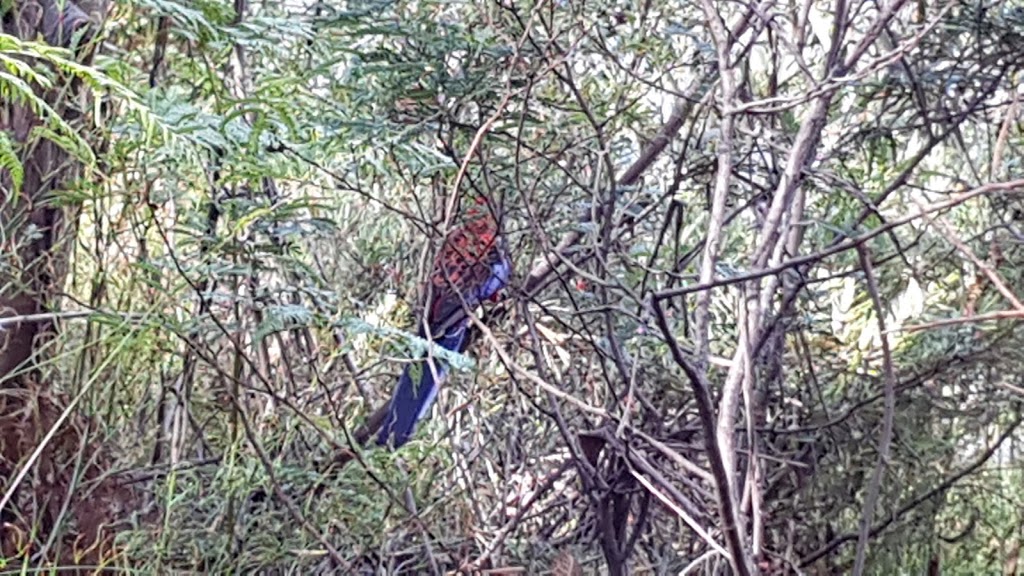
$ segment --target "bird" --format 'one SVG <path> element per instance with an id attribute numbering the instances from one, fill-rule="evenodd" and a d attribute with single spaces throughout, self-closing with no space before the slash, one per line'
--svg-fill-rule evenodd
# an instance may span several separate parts
<path id="1" fill-rule="evenodd" d="M 484 199 L 478 197 L 466 211 L 461 224 L 448 234 L 437 256 L 427 285 L 423 316 L 417 335 L 453 352 L 463 353 L 468 345 L 469 314 L 485 300 L 497 301 L 503 288 L 507 286 L 511 273 L 511 264 L 500 229 L 500 223 Z M 444 361 L 428 353 L 426 358 L 405 367 L 395 388 L 377 438 L 377 444 L 397 449 L 408 442 L 414 434 L 417 423 L 428 413 L 436 397 L 439 386 L 449 370 Z"/>

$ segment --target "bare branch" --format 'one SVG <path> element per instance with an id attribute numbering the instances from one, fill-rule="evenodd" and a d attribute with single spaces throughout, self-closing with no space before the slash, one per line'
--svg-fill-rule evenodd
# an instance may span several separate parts
<path id="1" fill-rule="evenodd" d="M 870 528 L 872 524 L 883 475 L 888 464 L 893 434 L 894 416 L 896 399 L 895 394 L 896 380 L 891 350 L 886 332 L 886 312 L 882 305 L 881 299 L 869 252 L 863 245 L 859 245 L 858 253 L 867 286 L 873 305 L 881 342 L 885 392 L 883 425 L 878 447 L 878 460 L 864 499 L 853 574 L 858 576 L 863 573 Z"/>

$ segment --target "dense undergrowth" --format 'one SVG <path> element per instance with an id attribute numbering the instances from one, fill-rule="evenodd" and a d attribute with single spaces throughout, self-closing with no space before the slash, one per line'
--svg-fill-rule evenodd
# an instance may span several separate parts
<path id="1" fill-rule="evenodd" d="M 4 571 L 80 563 L 138 572 L 329 572 L 440 573 L 461 568 L 522 570 L 526 573 L 725 573 L 738 570 L 719 500 L 731 492 L 746 556 L 761 573 L 851 573 L 862 561 L 871 574 L 1013 574 L 1024 538 L 1019 428 L 1024 397 L 1021 317 L 1019 44 L 1022 22 L 1011 3 L 900 6 L 890 20 L 872 3 L 857 3 L 833 53 L 830 8 L 812 2 L 808 15 L 769 3 L 753 18 L 742 4 L 713 4 L 735 33 L 722 37 L 699 6 L 688 3 L 355 2 L 238 4 L 144 0 L 111 5 L 94 60 L 78 68 L 71 54 L 0 35 L 0 89 L 6 101 L 54 120 L 30 138 L 0 130 L 4 192 L 12 199 L 30 185 L 32 146 L 47 141 L 84 167 L 81 175 L 42 200 L 73 223 L 51 248 L 66 255 L 66 273 L 52 300 L 58 331 L 38 341 L 37 364 L 5 376 L 0 423 L 4 500 Z M 424 348 L 413 336 L 420 288 L 454 196 L 482 195 L 501 206 L 515 273 L 503 302 L 486 306 L 467 354 L 448 356 L 455 373 L 414 441 L 396 454 L 359 445 L 365 421 L 387 398 L 403 364 Z M 20 289 L 11 274 L 30 265 L 14 256 L 38 231 L 5 211 L 5 296 Z M 55 100 L 32 100 L 43 88 L 84 86 L 95 103 L 70 121 Z M 87 550 L 97 523 L 101 507 L 108 539 Z M 718 427 L 702 419 L 702 386 Z M 41 57 L 39 70 L 12 67 L 28 56 Z M 715 472 L 715 449 L 724 452 L 725 479 Z"/>

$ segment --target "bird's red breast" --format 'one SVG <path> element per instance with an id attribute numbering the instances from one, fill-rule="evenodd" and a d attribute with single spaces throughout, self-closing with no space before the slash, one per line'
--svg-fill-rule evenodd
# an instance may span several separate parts
<path id="1" fill-rule="evenodd" d="M 476 300 L 474 293 L 490 280 L 493 274 L 492 265 L 501 258 L 498 248 L 498 223 L 489 209 L 478 200 L 476 204 L 466 209 L 460 226 L 449 233 L 437 257 L 431 278 L 432 290 L 430 307 L 432 320 L 440 321 L 455 308 L 462 308 L 462 300 Z M 466 302 L 472 306 L 476 302 Z"/>
<path id="2" fill-rule="evenodd" d="M 460 287 L 464 281 L 473 281 L 477 275 L 486 275 L 490 273 L 489 262 L 496 247 L 498 228 L 497 222 L 491 214 L 473 207 L 467 211 L 464 224 L 450 233 L 436 260 L 433 281 L 436 286 L 446 286 L 450 283 Z"/>

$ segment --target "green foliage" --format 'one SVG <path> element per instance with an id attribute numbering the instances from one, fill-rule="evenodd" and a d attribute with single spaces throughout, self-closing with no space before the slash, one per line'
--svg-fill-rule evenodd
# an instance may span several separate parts
<path id="1" fill-rule="evenodd" d="M 933 323 L 1012 308 L 962 248 L 987 261 L 1013 291 L 1023 284 L 1015 193 L 991 193 L 895 227 L 892 222 L 1014 170 L 1023 140 L 1015 127 L 999 137 L 1016 91 L 1015 19 L 924 5 L 936 31 L 902 47 L 901 60 L 855 69 L 841 81 L 801 178 L 803 213 L 786 206 L 777 233 L 800 225 L 801 243 L 769 248 L 757 204 L 777 193 L 818 86 L 823 40 L 778 43 L 776 26 L 742 36 L 733 71 L 742 86 L 736 112 L 723 107 L 717 49 L 696 3 L 378 1 L 297 5 L 269 1 L 237 16 L 229 2 L 144 0 L 119 4 L 93 66 L 77 64 L 69 52 L 0 34 L 0 98 L 25 106 L 41 119 L 30 139 L 52 141 L 91 169 L 88 178 L 61 196 L 78 230 L 65 291 L 67 308 L 90 313 L 67 320 L 44 372 L 65 392 L 87 391 L 83 405 L 155 499 L 158 512 L 118 535 L 124 568 L 142 571 L 337 571 L 327 543 L 355 570 L 410 573 L 449 570 L 479 558 L 540 574 L 561 547 L 573 545 L 596 572 L 606 570 L 609 502 L 625 497 L 626 520 L 643 525 L 628 555 L 634 570 L 678 574 L 693 561 L 722 562 L 667 501 L 697 510 L 696 521 L 721 538 L 714 485 L 687 465 L 710 469 L 693 390 L 652 315 L 653 294 L 699 284 L 718 175 L 723 113 L 735 120 L 722 233 L 709 267 L 718 285 L 708 293 L 709 395 L 719 402 L 757 303 L 770 332 L 740 376 L 757 388 L 735 410 L 736 479 L 745 479 L 753 439 L 760 455 L 764 558 L 794 563 L 860 529 L 868 483 L 878 462 L 886 371 L 880 350 L 883 336 L 891 347 L 896 378 L 895 436 L 875 507 L 875 524 L 887 523 L 867 549 L 869 573 L 923 573 L 937 549 L 948 573 L 993 573 L 1010 553 L 999 541 L 1022 541 L 1019 454 L 1004 448 L 1005 468 L 984 462 L 962 479 L 943 485 L 1020 420 L 1023 335 L 1013 320 L 943 325 Z M 488 319 L 491 334 L 461 355 L 416 337 L 421 288 L 455 200 L 472 195 L 499 204 L 516 269 L 508 307 Z M 356 445 L 357 428 L 387 397 L 406 361 L 431 354 L 454 367 L 432 418 L 420 424 L 415 440 L 396 454 Z M 677 99 L 692 105 L 679 133 L 636 182 L 612 186 L 650 143 Z M 666 298 L 667 324 L 688 359 L 699 354 L 699 296 Z M 76 122 L 39 93 L 73 81 L 88 85 L 97 104 Z M 569 231 L 580 234 L 538 296 L 519 291 L 535 264 Z M 17 190 L 25 184 L 24 144 L 0 131 L 0 163 Z M 848 573 L 856 552 L 846 538 L 814 566 L 821 573 Z M 833 250 L 855 236 L 872 259 L 881 307 L 874 305 L 857 249 Z M 593 462 L 576 464 L 581 432 L 613 435 Z M 900 18 L 889 32 L 897 42 L 921 32 L 920 23 Z M 763 249 L 773 270 L 751 281 Z M 782 4 L 770 8 L 774 22 L 790 17 Z M 330 469 L 346 449 L 353 454 L 345 467 Z M 1005 165 L 992 169 L 1000 138 Z M 990 80 L 998 87 L 969 107 Z"/>
<path id="2" fill-rule="evenodd" d="M 5 133 L 0 132 L 0 169 L 6 170 L 10 175 L 13 187 L 12 191 L 16 194 L 19 193 L 24 177 L 24 168 L 14 147 L 14 144 L 10 137 Z"/>

